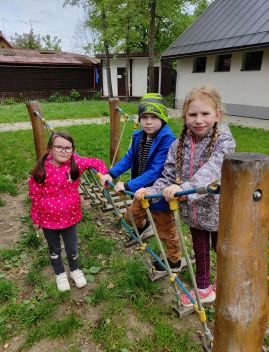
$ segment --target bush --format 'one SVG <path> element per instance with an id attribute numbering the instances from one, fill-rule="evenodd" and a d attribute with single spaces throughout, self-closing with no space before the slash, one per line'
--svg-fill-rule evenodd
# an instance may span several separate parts
<path id="1" fill-rule="evenodd" d="M 81 99 L 81 95 L 80 94 L 77 90 L 73 89 L 72 89 L 69 94 L 69 99 L 70 97 L 71 101 L 77 101 Z"/>
<path id="2" fill-rule="evenodd" d="M 70 98 L 68 96 L 64 96 L 59 93 L 60 92 L 56 92 L 50 96 L 47 100 L 49 102 L 65 102 L 70 101 Z"/>
<path id="3" fill-rule="evenodd" d="M 92 96 L 91 98 L 94 100 L 100 100 L 101 94 L 100 92 L 96 91 L 95 91 Z"/>
<path id="4" fill-rule="evenodd" d="M 13 105 L 18 103 L 12 98 L 6 98 L 8 99 L 4 99 L 0 101 L 0 104 L 3 105 Z"/>
<path id="5" fill-rule="evenodd" d="M 169 95 L 165 96 L 166 104 L 167 102 L 167 107 L 172 108 L 174 108 L 174 94 L 172 91 Z"/>

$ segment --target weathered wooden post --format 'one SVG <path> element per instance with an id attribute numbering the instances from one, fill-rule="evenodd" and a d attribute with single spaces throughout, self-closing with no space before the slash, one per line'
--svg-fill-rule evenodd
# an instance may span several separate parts
<path id="1" fill-rule="evenodd" d="M 110 98 L 109 100 L 110 116 L 110 164 L 115 164 L 120 158 L 120 148 L 117 149 L 119 139 L 120 135 L 120 113 L 118 109 L 119 103 L 119 99 L 117 98 Z"/>
<path id="2" fill-rule="evenodd" d="M 42 121 L 36 116 L 35 111 L 37 110 L 41 115 L 41 108 L 38 102 L 37 101 L 27 102 L 26 104 L 30 117 L 32 125 L 36 154 L 37 160 L 45 154 L 47 150 L 46 145 L 45 134 L 45 130 Z"/>
<path id="3" fill-rule="evenodd" d="M 269 155 L 249 153 L 236 153 L 227 155 L 224 160 L 222 171 L 220 206 L 220 221 L 217 254 L 217 293 L 213 352 L 256 352 L 261 351 L 268 318 L 267 260 L 268 244 L 269 212 Z"/>

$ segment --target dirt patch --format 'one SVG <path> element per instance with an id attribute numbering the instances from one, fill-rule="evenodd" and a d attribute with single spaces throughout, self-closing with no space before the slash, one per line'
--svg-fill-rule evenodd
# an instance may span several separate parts
<path id="1" fill-rule="evenodd" d="M 5 204 L 4 206 L 0 208 L 0 234 L 1 232 L 0 241 L 0 248 L 11 248 L 15 245 L 19 238 L 19 235 L 23 227 L 21 220 L 21 215 L 25 214 L 26 210 L 24 202 L 26 195 L 23 193 L 15 197 L 8 194 L 1 194 L 1 198 L 4 200 Z"/>

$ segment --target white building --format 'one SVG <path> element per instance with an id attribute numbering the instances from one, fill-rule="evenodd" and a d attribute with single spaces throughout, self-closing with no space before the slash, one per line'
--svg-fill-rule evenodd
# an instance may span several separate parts
<path id="1" fill-rule="evenodd" d="M 269 0 L 242 0 L 238 1 L 230 0 L 215 0 L 198 18 L 161 56 L 165 59 L 175 59 L 177 64 L 176 101 L 176 107 L 181 107 L 185 97 L 189 90 L 196 86 L 207 84 L 214 85 L 220 93 L 228 114 L 265 119 L 269 119 Z"/>
<path id="2" fill-rule="evenodd" d="M 133 53 L 130 55 L 129 80 L 129 93 L 130 97 L 138 98 L 144 95 L 148 90 L 148 72 L 149 58 L 147 53 Z M 114 96 L 125 97 L 126 93 L 125 86 L 126 62 L 125 54 L 120 54 L 122 53 L 110 57 L 110 65 L 111 75 L 113 94 Z M 162 92 L 165 96 L 171 92 L 171 84 L 172 72 L 171 68 L 166 65 L 162 67 L 160 61 L 156 59 L 155 62 L 154 72 L 155 76 L 155 92 Z M 102 72 L 102 96 L 108 96 L 107 76 L 104 57 L 104 54 L 99 54 L 95 56 L 101 60 Z M 161 81 L 163 83 L 161 88 Z M 162 80 L 160 78 L 162 74 Z M 166 79 L 163 78 L 164 75 Z"/>

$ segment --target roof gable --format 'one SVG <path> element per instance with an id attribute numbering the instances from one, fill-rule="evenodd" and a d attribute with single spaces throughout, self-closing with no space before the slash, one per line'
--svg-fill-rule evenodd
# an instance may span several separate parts
<path id="1" fill-rule="evenodd" d="M 3 35 L 1 30 L 0 33 L 0 48 L 13 48 L 13 46 L 10 42 L 9 43 Z"/>
<path id="2" fill-rule="evenodd" d="M 258 46 L 269 46 L 269 0 L 242 0 L 238 1 L 230 0 L 215 0 L 196 20 L 164 53 L 161 57 L 180 57 L 196 55 L 202 52 L 204 53 L 230 49 L 235 50 L 235 48 Z"/>

